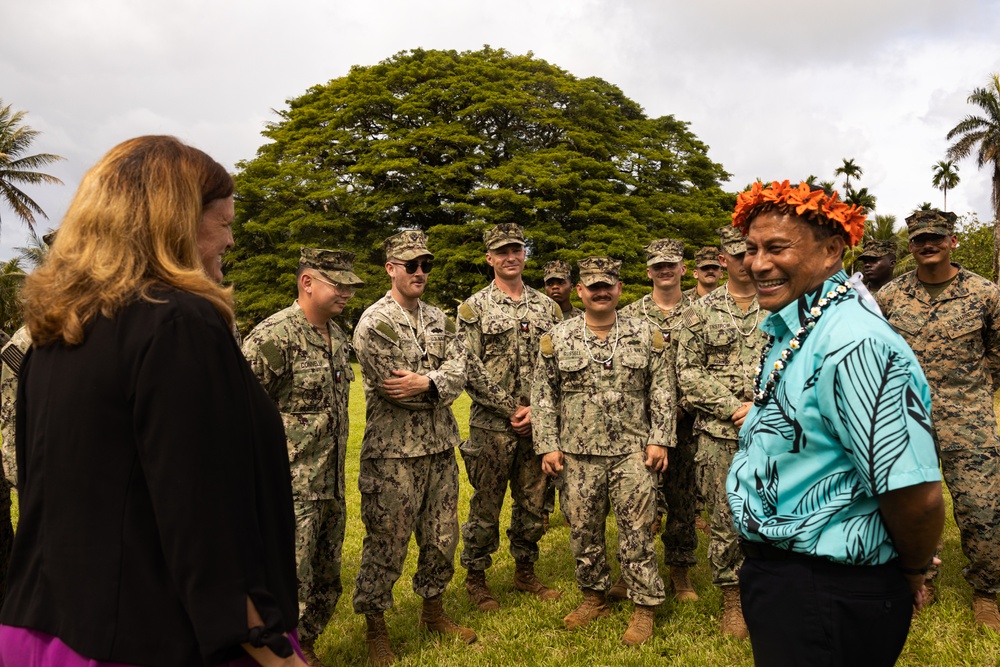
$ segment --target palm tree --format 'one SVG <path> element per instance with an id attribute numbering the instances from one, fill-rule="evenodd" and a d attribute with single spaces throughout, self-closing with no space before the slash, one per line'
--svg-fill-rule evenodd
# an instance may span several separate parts
<path id="1" fill-rule="evenodd" d="M 937 188 L 942 190 L 944 194 L 944 211 L 947 211 L 947 190 L 955 188 L 960 181 L 958 173 L 958 166 L 954 164 L 953 160 L 939 161 L 933 168 L 933 174 L 932 185 Z"/>
<path id="2" fill-rule="evenodd" d="M 876 195 L 870 194 L 867 187 L 863 187 L 857 190 L 852 189 L 848 185 L 844 202 L 862 207 L 867 211 L 871 211 L 875 209 L 877 201 Z"/>
<path id="3" fill-rule="evenodd" d="M 22 314 L 19 294 L 25 275 L 21 267 L 19 258 L 13 258 L 4 263 L 0 264 L 0 328 L 9 334 L 13 334 L 22 324 Z"/>
<path id="4" fill-rule="evenodd" d="M 36 170 L 64 158 L 59 156 L 45 153 L 25 155 L 31 144 L 39 133 L 28 126 L 21 124 L 25 115 L 24 111 L 13 112 L 10 105 L 4 106 L 0 99 L 0 203 L 5 202 L 30 229 L 34 228 L 36 214 L 46 217 L 40 206 L 25 193 L 18 188 L 16 184 L 34 185 L 44 183 L 61 184 L 62 180 Z"/>
<path id="5" fill-rule="evenodd" d="M 994 235 L 993 276 L 1000 277 L 1000 200 L 1000 74 L 993 73 L 986 87 L 974 89 L 966 101 L 981 108 L 984 113 L 982 116 L 968 115 L 946 134 L 949 140 L 958 138 L 948 151 L 948 157 L 952 159 L 963 159 L 971 155 L 976 149 L 976 164 L 979 170 L 990 164 L 993 168 L 992 183 L 992 203 L 994 210 Z"/>
<path id="6" fill-rule="evenodd" d="M 863 169 L 855 163 L 853 159 L 847 159 L 845 158 L 841 167 L 839 167 L 834 171 L 835 176 L 841 175 L 845 176 L 845 189 L 849 191 L 851 189 L 850 180 L 853 176 L 856 179 L 860 177 L 863 173 Z"/>
<path id="7" fill-rule="evenodd" d="M 27 246 L 14 248 L 18 254 L 18 259 L 26 266 L 29 271 L 40 266 L 47 255 L 49 246 L 44 240 L 44 237 L 38 235 L 34 229 L 29 229 L 29 242 Z"/>

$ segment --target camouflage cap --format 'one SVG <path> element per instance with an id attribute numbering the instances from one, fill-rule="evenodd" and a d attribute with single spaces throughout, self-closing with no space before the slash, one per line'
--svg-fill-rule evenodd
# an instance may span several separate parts
<path id="1" fill-rule="evenodd" d="M 588 257 L 577 261 L 581 283 L 588 287 L 597 283 L 617 284 L 620 279 L 620 273 L 621 261 L 606 257 Z"/>
<path id="2" fill-rule="evenodd" d="M 47 246 L 51 246 L 54 241 L 58 231 L 58 229 L 54 230 L 51 230 L 42 236 L 42 240 Z"/>
<path id="3" fill-rule="evenodd" d="M 684 246 L 683 241 L 666 238 L 652 240 L 645 248 L 648 267 L 659 263 L 674 263 L 683 261 L 683 256 Z"/>
<path id="4" fill-rule="evenodd" d="M 316 270 L 328 280 L 334 283 L 351 286 L 363 286 L 364 282 L 353 271 L 354 253 L 346 251 L 315 248 L 301 248 L 299 266 Z"/>
<path id="5" fill-rule="evenodd" d="M 952 212 L 945 212 L 935 209 L 926 210 L 916 211 L 905 219 L 907 224 L 909 240 L 923 234 L 936 234 L 944 236 L 954 235 L 954 226 L 958 216 Z"/>
<path id="6" fill-rule="evenodd" d="M 714 246 L 707 246 L 702 248 L 696 253 L 695 260 L 695 264 L 696 268 L 700 268 L 704 266 L 721 266 L 719 258 L 719 249 Z"/>
<path id="7" fill-rule="evenodd" d="M 501 223 L 485 231 L 483 237 L 487 251 L 494 250 L 508 244 L 514 244 L 525 245 L 523 229 L 515 223 Z"/>
<path id="8" fill-rule="evenodd" d="M 404 261 L 420 257 L 428 256 L 433 258 L 433 254 L 427 249 L 427 236 L 424 232 L 417 230 L 411 230 L 398 233 L 384 240 L 382 246 L 387 259 L 392 258 Z"/>
<path id="9" fill-rule="evenodd" d="M 546 263 L 543 268 L 544 273 L 543 282 L 547 281 L 552 278 L 571 280 L 572 272 L 572 268 L 569 263 L 561 260 L 553 260 Z"/>
<path id="10" fill-rule="evenodd" d="M 890 254 L 894 256 L 898 253 L 897 244 L 893 241 L 871 241 L 864 245 L 862 254 L 858 256 L 858 260 L 867 257 L 880 258 Z"/>
<path id="11" fill-rule="evenodd" d="M 724 252 L 734 256 L 742 254 L 746 252 L 746 245 L 744 237 L 739 229 L 731 225 L 727 225 L 717 229 L 720 239 L 720 244 Z"/>

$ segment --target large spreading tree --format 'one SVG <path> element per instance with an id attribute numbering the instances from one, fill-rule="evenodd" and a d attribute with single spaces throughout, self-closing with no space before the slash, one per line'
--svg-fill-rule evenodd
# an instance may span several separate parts
<path id="1" fill-rule="evenodd" d="M 597 78 L 578 78 L 538 58 L 486 47 L 476 52 L 417 50 L 400 53 L 372 67 L 353 67 L 348 75 L 314 87 L 292 101 L 262 133 L 270 141 L 259 148 L 255 158 L 238 164 L 236 244 L 227 276 L 235 283 L 241 324 L 248 326 L 291 302 L 299 247 L 314 246 L 349 249 L 357 253 L 356 270 L 368 283 L 349 305 L 348 320 L 388 288 L 380 242 L 403 228 L 426 230 L 436 259 L 426 298 L 449 310 L 490 280 L 481 239 L 484 228 L 505 221 L 525 226 L 529 252 L 525 280 L 539 286 L 542 264 L 549 259 L 575 260 L 596 253 L 622 258 L 627 300 L 640 294 L 648 283 L 642 247 L 651 239 L 666 236 L 685 239 L 691 256 L 697 246 L 717 243 L 716 228 L 728 223 L 734 199 L 720 188 L 729 175 L 708 157 L 708 147 L 675 117 L 650 118 L 615 86 Z"/>

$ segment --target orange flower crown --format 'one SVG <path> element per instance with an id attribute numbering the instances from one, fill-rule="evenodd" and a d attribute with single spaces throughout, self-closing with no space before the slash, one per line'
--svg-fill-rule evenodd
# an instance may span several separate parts
<path id="1" fill-rule="evenodd" d="M 769 204 L 783 213 L 794 214 L 818 224 L 828 224 L 840 228 L 846 235 L 851 247 L 856 246 L 861 240 L 865 229 L 866 213 L 864 208 L 840 201 L 835 190 L 832 195 L 828 195 L 821 189 L 813 190 L 807 182 L 800 182 L 798 186 L 791 186 L 789 180 L 781 182 L 775 181 L 768 186 L 757 180 L 750 189 L 738 194 L 736 207 L 732 215 L 734 227 L 738 228 L 745 237 L 748 232 L 750 222 L 756 210 Z"/>

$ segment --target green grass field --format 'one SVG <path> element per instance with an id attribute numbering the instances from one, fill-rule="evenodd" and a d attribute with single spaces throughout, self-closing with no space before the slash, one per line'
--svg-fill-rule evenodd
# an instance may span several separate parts
<path id="1" fill-rule="evenodd" d="M 717 631 L 721 608 L 721 594 L 712 584 L 706 557 L 707 536 L 702 535 L 698 555 L 700 562 L 693 572 L 693 581 L 701 598 L 699 602 L 682 606 L 670 600 L 658 611 L 654 640 L 634 650 L 619 643 L 631 613 L 631 603 L 624 603 L 609 616 L 575 632 L 564 631 L 561 620 L 581 599 L 573 577 L 573 561 L 568 542 L 568 529 L 557 510 L 540 545 L 542 555 L 535 569 L 545 582 L 563 591 L 562 599 L 548 605 L 511 588 L 514 565 L 503 540 L 488 577 L 502 609 L 489 615 L 478 612 L 468 600 L 464 590 L 464 570 L 456 564 L 456 575 L 445 596 L 445 608 L 455 621 L 475 629 L 480 640 L 471 647 L 419 631 L 417 624 L 420 601 L 410 586 L 416 562 L 416 545 L 411 541 L 406 568 L 395 588 L 395 608 L 386 614 L 392 646 L 401 665 L 495 666 L 548 665 L 640 666 L 646 665 L 713 666 L 752 666 L 750 644 L 722 637 Z M 1000 665 L 1000 637 L 974 626 L 971 608 L 971 591 L 960 575 L 964 561 L 949 504 L 937 603 L 916 618 L 899 666 Z M 347 458 L 348 525 L 343 555 L 344 594 L 332 619 L 316 646 L 317 655 L 329 665 L 365 665 L 364 619 L 353 613 L 351 603 L 364 531 L 359 515 L 360 495 L 357 489 L 358 462 L 364 423 L 364 399 L 360 381 L 355 383 L 351 394 L 351 434 Z M 471 490 L 459 455 L 461 481 L 460 522 L 466 517 Z M 464 394 L 454 405 L 455 414 L 466 437 L 469 402 Z M 609 521 L 608 544 L 616 544 L 614 521 Z M 509 505 L 500 521 L 503 532 L 509 520 Z M 661 559 L 661 575 L 668 574 L 662 563 L 662 545 L 657 541 Z M 617 564 L 612 557 L 613 574 L 617 575 Z"/>
<path id="2" fill-rule="evenodd" d="M 654 665 L 752 667 L 750 644 L 723 637 L 718 632 L 722 596 L 712 583 L 706 557 L 707 537 L 700 534 L 699 561 L 692 578 L 701 598 L 697 603 L 680 605 L 669 599 L 658 611 L 654 640 L 633 650 L 619 643 L 631 614 L 631 602 L 618 606 L 610 616 L 576 632 L 565 631 L 561 620 L 581 599 L 573 577 L 573 559 L 569 548 L 567 527 L 557 510 L 540 545 L 541 556 L 535 570 L 546 583 L 564 592 L 561 600 L 548 605 L 511 588 L 514 564 L 503 542 L 487 577 L 502 609 L 486 616 L 470 605 L 464 590 L 464 570 L 456 564 L 456 576 L 445 595 L 445 608 L 456 622 L 475 628 L 480 641 L 470 646 L 437 637 L 417 629 L 420 601 L 409 584 L 416 566 L 416 546 L 412 539 L 404 573 L 394 590 L 396 605 L 386 616 L 392 645 L 401 666 L 472 666 L 521 667 L 539 665 L 590 665 L 598 667 Z M 964 559 L 947 497 L 949 513 L 945 529 L 937 602 L 914 621 L 907 644 L 897 665 L 909 667 L 936 667 L 1000 665 L 1000 637 L 973 624 L 970 589 L 961 576 Z M 359 516 L 360 499 L 357 484 L 361 438 L 364 426 L 364 398 L 360 381 L 353 384 L 351 398 L 351 432 L 347 457 L 347 528 L 343 554 L 344 594 L 331 621 L 316 645 L 316 653 L 330 666 L 366 665 L 364 619 L 353 613 L 351 602 L 365 532 Z M 459 455 L 461 487 L 459 519 L 464 521 L 471 492 Z M 469 400 L 464 394 L 453 406 L 464 438 L 467 434 Z M 609 520 L 607 542 L 616 545 L 615 523 Z M 502 532 L 510 517 L 508 504 L 501 519 Z M 662 574 L 666 580 L 667 570 L 662 564 L 662 546 L 657 539 Z M 611 553 L 613 575 L 617 575 L 617 565 Z M 15 494 L 13 516 L 16 525 L 17 508 Z"/>

